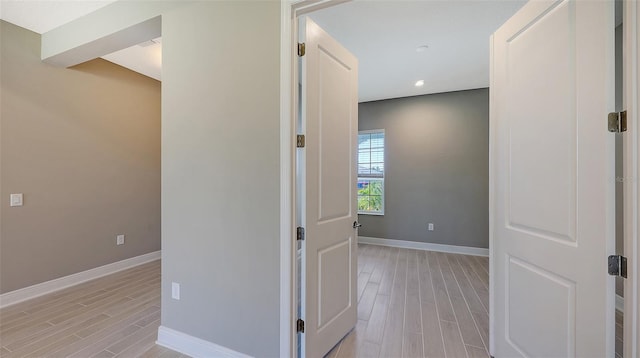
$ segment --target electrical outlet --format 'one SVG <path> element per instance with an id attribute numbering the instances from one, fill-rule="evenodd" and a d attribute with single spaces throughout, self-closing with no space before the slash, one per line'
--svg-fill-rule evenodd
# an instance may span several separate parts
<path id="1" fill-rule="evenodd" d="M 171 295 L 173 299 L 178 300 L 180 300 L 180 284 L 175 282 L 172 282 L 172 287 L 171 285 L 172 291 Z"/>
<path id="2" fill-rule="evenodd" d="M 434 224 L 432 223 L 428 223 L 428 230 L 430 231 L 434 231 Z"/>
<path id="3" fill-rule="evenodd" d="M 125 242 L 125 235 L 123 234 L 119 234 L 121 235 L 117 235 L 116 240 L 116 244 L 119 245 L 123 245 Z"/>

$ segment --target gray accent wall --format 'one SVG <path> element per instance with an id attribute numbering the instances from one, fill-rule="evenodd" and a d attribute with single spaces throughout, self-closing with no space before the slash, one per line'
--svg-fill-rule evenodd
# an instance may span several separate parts
<path id="1" fill-rule="evenodd" d="M 359 231 L 360 236 L 482 248 L 488 248 L 489 238 L 489 89 L 477 89 L 472 90 L 359 103 L 359 130 L 385 129 L 385 216 L 359 215 L 359 222 L 364 225 Z M 428 223 L 434 223 L 434 231 L 428 231 Z"/>

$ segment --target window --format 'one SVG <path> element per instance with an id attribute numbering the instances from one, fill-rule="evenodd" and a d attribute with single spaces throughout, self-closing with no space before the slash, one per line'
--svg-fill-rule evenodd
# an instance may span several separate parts
<path id="1" fill-rule="evenodd" d="M 358 135 L 358 196 L 358 214 L 384 215 L 384 130 L 374 130 L 372 131 L 361 131 Z"/>

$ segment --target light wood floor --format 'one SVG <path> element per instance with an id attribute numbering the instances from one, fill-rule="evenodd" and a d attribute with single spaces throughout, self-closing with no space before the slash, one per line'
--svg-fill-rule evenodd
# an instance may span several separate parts
<path id="1" fill-rule="evenodd" d="M 139 357 L 181 357 L 180 354 L 155 345 L 160 319 L 160 260 L 140 266 L 5 308 L 0 311 L 0 354 L 1 358 L 26 357 Z"/>
<path id="2" fill-rule="evenodd" d="M 487 352 L 489 325 L 488 258 L 366 245 L 360 245 L 358 259 L 358 322 L 356 328 L 339 343 L 326 357 L 445 357 L 452 358 L 475 357 L 489 357 Z"/>
<path id="3" fill-rule="evenodd" d="M 360 245 L 358 268 L 358 323 L 356 329 L 329 353 L 327 357 L 487 357 L 486 348 L 488 338 L 488 262 L 486 258 L 366 245 Z M 160 262 L 156 261 L 0 310 L 0 354 L 1 358 L 26 357 L 186 357 L 155 345 L 160 318 Z"/>

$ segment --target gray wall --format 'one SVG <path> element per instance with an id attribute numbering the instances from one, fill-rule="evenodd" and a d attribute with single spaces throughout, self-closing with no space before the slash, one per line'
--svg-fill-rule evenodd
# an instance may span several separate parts
<path id="1" fill-rule="evenodd" d="M 40 35 L 0 20 L 0 161 L 0 292 L 4 293 L 150 252 L 160 250 L 160 86 L 159 82 L 103 60 L 95 60 L 71 69 L 55 68 L 40 62 Z M 24 207 L 9 207 L 9 193 L 24 193 Z M 115 246 L 116 234 L 126 234 L 126 245 Z"/>
<path id="2" fill-rule="evenodd" d="M 359 232 L 361 236 L 473 247 L 488 248 L 488 173 L 489 89 L 472 90 L 361 103 L 359 107 L 359 130 L 385 129 L 386 142 L 385 203 L 385 216 L 359 215 L 359 220 L 363 225 Z M 434 231 L 427 231 L 428 223 L 434 223 Z"/>
<path id="3" fill-rule="evenodd" d="M 279 236 L 280 168 L 279 163 L 280 3 L 273 1 L 211 1 L 183 7 L 163 14 L 162 186 L 162 271 L 162 325 L 255 357 L 274 357 L 279 355 Z M 181 301 L 171 299 L 171 282 L 181 283 Z"/>

